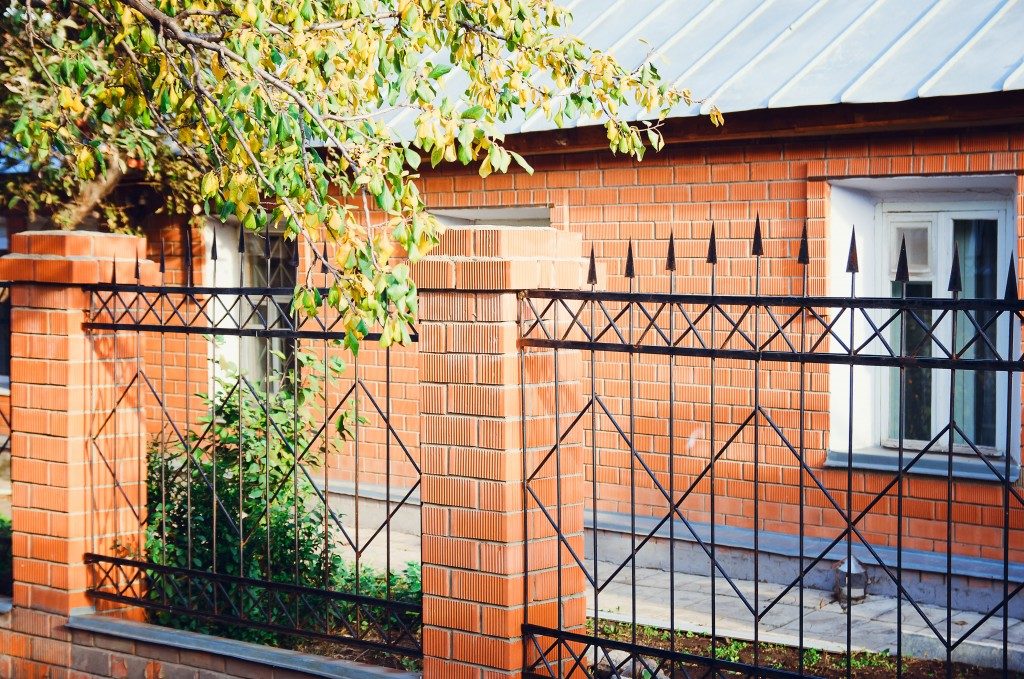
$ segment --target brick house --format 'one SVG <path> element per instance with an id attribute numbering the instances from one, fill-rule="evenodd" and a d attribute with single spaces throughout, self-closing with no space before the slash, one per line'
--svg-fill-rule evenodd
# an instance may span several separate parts
<path id="1" fill-rule="evenodd" d="M 593 250 L 604 291 L 668 292 L 665 260 L 670 236 L 676 240 L 676 292 L 706 293 L 711 282 L 707 254 L 712 223 L 717 237 L 719 294 L 751 294 L 757 265 L 750 255 L 755 221 L 759 216 L 765 240 L 760 293 L 847 296 L 850 292 L 845 266 L 854 225 L 860 261 L 858 296 L 890 297 L 899 244 L 906 240 L 914 295 L 945 297 L 954 248 L 959 248 L 967 297 L 999 297 L 1011 259 L 1024 271 L 1019 245 L 1024 231 L 1024 53 L 1016 46 L 1024 11 L 1009 2 L 935 4 L 921 0 L 745 2 L 747 12 L 715 2 L 649 2 L 645 12 L 626 0 L 576 1 L 574 32 L 628 61 L 642 59 L 652 47 L 667 79 L 680 81 L 708 100 L 665 121 L 665 149 L 638 162 L 609 153 L 603 128 L 584 124 L 555 130 L 535 119 L 518 120 L 507 129 L 509 146 L 527 157 L 534 170 L 480 178 L 474 169 L 445 165 L 424 172 L 421 187 L 428 207 L 451 228 L 436 253 L 415 268 L 425 324 L 431 351 L 413 348 L 396 359 L 397 419 L 392 423 L 416 461 L 448 471 L 423 479 L 421 525 L 404 527 L 422 536 L 425 588 L 441 590 L 439 564 L 490 530 L 473 507 L 441 508 L 439 488 L 481 449 L 499 448 L 516 435 L 490 417 L 518 398 L 511 355 L 466 360 L 473 347 L 437 342 L 455 289 L 517 289 L 483 266 L 469 279 L 478 252 L 466 249 L 467 233 L 488 224 L 511 230 L 555 229 L 559 235 L 534 239 L 570 259 Z M 954 397 L 989 465 L 962 448 L 924 453 L 905 483 L 902 526 L 891 495 L 872 505 L 861 532 L 888 559 L 901 534 L 903 569 L 920 573 L 919 600 L 944 603 L 944 591 L 928 594 L 926 576 L 944 572 L 950 547 L 958 607 L 985 612 L 998 597 L 1005 551 L 1015 580 L 1024 568 L 1024 507 L 1009 503 L 1008 551 L 1004 549 L 1004 493 L 989 468 L 1008 465 L 1015 488 L 1021 489 L 1020 380 L 1009 388 L 980 374 L 957 385 Z M 721 462 L 714 488 L 704 482 L 681 507 L 696 530 L 715 524 L 723 550 L 749 559 L 755 545 L 781 562 L 798 558 L 798 532 L 825 542 L 846 524 L 819 495 L 798 496 L 801 471 L 778 439 L 751 440 L 743 436 Z M 841 494 L 851 474 L 854 507 L 864 507 L 890 481 L 896 468 L 892 374 L 864 367 L 853 373 L 818 366 L 810 370 L 805 438 L 809 468 L 826 490 Z M 190 258 L 196 284 L 291 286 L 304 253 L 277 236 L 266 246 L 258 236 L 238 254 L 238 228 L 212 223 L 193 234 L 165 217 L 142 216 L 149 260 L 166 260 L 163 281 L 181 284 Z M 613 546 L 648 528 L 666 510 L 651 478 L 630 479 L 628 453 L 605 421 L 597 434 L 601 462 L 595 467 L 584 455 L 587 529 Z M 619 359 L 601 356 L 593 369 L 583 364 L 580 381 L 598 380 L 613 417 L 627 417 L 627 391 L 635 388 L 636 449 L 663 482 L 669 474 L 666 363 L 640 364 L 632 388 Z M 693 481 L 708 455 L 708 370 L 683 360 L 674 396 L 675 435 L 689 445 L 674 468 L 681 487 Z M 938 410 L 950 397 L 950 385 L 922 370 L 907 414 L 907 439 L 920 450 L 937 434 Z M 409 466 L 398 470 L 385 491 L 380 468 L 354 487 L 352 458 L 330 458 L 336 499 L 400 497 L 417 481 Z M 206 378 L 207 341 L 195 335 L 172 346 L 146 345 L 147 362 L 178 354 L 196 370 L 177 389 L 168 408 L 181 416 Z M 736 426 L 753 390 L 750 367 L 729 364 L 722 371 L 715 419 Z M 784 370 L 766 370 L 764 396 L 786 435 L 795 436 L 793 375 Z M 273 344 L 229 340 L 224 350 L 257 375 L 271 368 Z M 677 568 L 706 574 L 707 564 L 680 529 Z M 478 399 L 473 387 L 453 387 L 452 374 L 491 387 L 506 387 L 494 403 Z M 383 446 L 368 425 L 363 460 L 381 460 Z M 714 129 L 699 112 L 712 102 L 724 111 L 727 125 Z M 811 252 L 806 287 L 797 256 L 805 227 Z M 509 311 L 495 304 L 473 319 L 509 321 Z M 367 369 L 379 369 L 384 353 L 368 348 L 360 360 Z M 496 522 L 493 531 L 515 544 L 517 525 Z M 627 248 L 633 246 L 636 279 L 625 278 Z M 761 570 L 761 578 L 786 580 L 781 568 Z M 753 459 L 761 461 L 758 483 L 750 478 Z M 217 264 L 210 257 L 213 236 L 220 245 Z M 508 333 L 485 341 L 507 345 Z M 515 258 L 537 257 L 512 247 Z M 489 478 L 471 468 L 466 477 Z M 1021 598 L 1010 606 L 1020 618 Z M 855 437 L 848 445 L 851 412 Z"/>
<path id="2" fill-rule="evenodd" d="M 534 117 L 508 125 L 508 145 L 529 158 L 534 174 L 517 169 L 482 180 L 473 168 L 445 165 L 424 172 L 421 186 L 428 207 L 452 229 L 439 250 L 414 271 L 428 308 L 433 291 L 475 284 L 455 279 L 464 231 L 487 223 L 509 228 L 551 227 L 582 236 L 584 253 L 593 249 L 606 290 L 628 290 L 630 283 L 623 275 L 629 243 L 635 248 L 636 288 L 647 293 L 669 291 L 664 264 L 669 236 L 675 237 L 680 292 L 708 291 L 707 241 L 714 222 L 719 256 L 718 293 L 752 294 L 755 262 L 749 256 L 756 216 L 764 227 L 763 294 L 803 294 L 802 269 L 795 259 L 805 224 L 810 241 L 809 295 L 849 295 L 845 263 L 854 225 L 862 267 L 857 295 L 890 297 L 899 243 L 907 238 L 912 276 L 910 295 L 944 296 L 955 244 L 960 248 L 969 296 L 999 296 L 1011 257 L 1024 269 L 1016 245 L 1024 233 L 1024 56 L 1006 47 L 1022 12 L 990 2 L 930 9 L 927 2 L 798 3 L 784 8 L 765 3 L 746 16 L 710 3 L 653 3 L 649 13 L 627 11 L 624 1 L 576 2 L 574 31 L 599 47 L 608 46 L 627 62 L 652 54 L 667 79 L 683 82 L 706 100 L 665 121 L 666 148 L 638 162 L 609 153 L 603 128 L 582 123 L 560 130 Z M 946 526 L 949 455 L 939 452 L 923 454 L 908 479 L 902 528 L 895 516 L 895 497 L 883 498 L 864 519 L 861 533 L 877 547 L 893 547 L 902 531 L 905 566 L 923 568 L 951 544 L 964 583 L 1001 571 L 1003 494 L 986 464 L 964 450 L 953 450 L 953 533 Z M 866 504 L 893 478 L 897 414 L 889 404 L 893 376 L 866 368 L 855 373 L 854 409 L 849 407 L 847 373 L 823 368 L 813 374 L 806 445 L 815 476 L 832 492 L 844 490 L 848 463 L 854 471 L 854 505 Z M 690 496 L 684 506 L 691 522 L 727 527 L 727 547 L 749 552 L 757 528 L 783 559 L 796 557 L 799 469 L 779 441 L 764 443 L 760 460 L 776 463 L 758 479 L 758 526 L 754 526 L 753 446 L 744 440 L 720 467 L 713 517 L 707 488 Z M 258 236 L 234 264 L 237 228 L 212 224 L 192 237 L 196 277 L 228 286 L 237 279 L 286 287 L 294 284 L 294 244 L 275 238 L 268 267 Z M 598 470 L 587 464 L 587 479 L 597 478 L 596 527 L 613 539 L 633 507 L 640 516 L 658 516 L 664 503 L 651 481 L 640 479 L 631 495 L 626 452 L 609 440 Z M 999 470 L 1009 455 L 1011 475 L 1020 488 L 1020 435 L 1006 450 L 1006 431 L 1019 431 L 1019 414 L 1008 419 L 999 405 L 1019 394 L 983 377 L 959 387 L 979 445 Z M 637 446 L 663 478 L 667 475 L 664 369 L 642 365 L 638 378 Z M 445 396 L 422 383 L 455 367 L 408 356 L 409 417 L 402 435 L 431 451 L 434 436 L 416 421 L 414 402 L 421 403 L 421 417 L 444 407 Z M 938 412 L 950 387 L 922 375 L 907 427 L 911 447 L 923 448 L 938 431 Z M 706 443 L 708 375 L 695 369 L 676 403 L 685 438 Z M 826 540 L 845 524 L 821 497 L 807 499 L 806 535 Z M 178 225 L 161 222 L 148 226 L 150 259 L 182 239 Z M 767 392 L 772 408 L 791 410 L 794 386 L 784 371 L 772 375 Z M 1010 550 L 1014 563 L 1024 562 L 1024 507 L 1011 507 Z M 735 366 L 725 393 L 734 405 L 750 400 L 751 372 Z M 621 366 L 610 358 L 598 375 L 606 390 L 627 394 Z M 691 462 L 676 467 L 681 485 L 693 479 L 707 454 L 696 447 Z M 728 116 L 725 127 L 713 128 L 701 114 L 713 102 Z M 209 261 L 210 235 L 221 243 L 217 272 Z M 845 436 L 850 411 L 856 419 L 852 454 Z M 342 479 L 352 460 L 331 461 Z M 380 495 L 376 478 L 362 484 L 365 492 Z M 474 407 L 446 411 L 473 420 Z M 625 416 L 624 399 L 614 399 L 616 415 Z"/>
<path id="3" fill-rule="evenodd" d="M 509 142 L 536 170 L 481 178 L 471 169 L 443 166 L 423 174 L 426 203 L 450 223 L 548 224 L 579 234 L 607 273 L 598 289 L 668 292 L 665 260 L 669 236 L 676 239 L 678 292 L 707 293 L 710 268 L 705 261 L 712 222 L 718 235 L 718 293 L 753 294 L 754 260 L 749 256 L 756 216 L 765 230 L 762 294 L 804 293 L 797 253 L 805 224 L 810 244 L 808 294 L 847 296 L 851 286 L 844 268 L 854 225 L 861 264 L 857 295 L 891 297 L 899 243 L 906 237 L 911 264 L 911 295 L 945 296 L 955 244 L 971 281 L 964 296 L 1001 297 L 1011 258 L 1022 271 L 1017 244 L 1024 235 L 1024 81 L 1020 51 L 1009 47 L 1009 34 L 1024 16 L 995 2 L 930 9 L 927 2 L 798 3 L 786 8 L 763 3 L 746 15 L 705 3 L 656 3 L 647 14 L 621 2 L 577 3 L 575 31 L 629 61 L 643 58 L 649 48 L 667 79 L 682 82 L 707 99 L 665 122 L 666 149 L 637 162 L 608 153 L 602 128 L 583 124 L 558 130 L 534 118 L 509 125 Z M 901 531 L 907 564 L 925 565 L 950 544 L 965 577 L 997 573 L 1003 556 L 1003 493 L 988 464 L 953 447 L 953 531 L 946 534 L 948 454 L 924 453 L 908 482 L 904 524 L 895 519 L 895 497 L 886 497 L 864 518 L 864 536 L 878 547 L 893 547 Z M 865 368 L 854 373 L 854 408 L 850 408 L 846 370 L 817 369 L 809 399 L 808 459 L 818 478 L 833 492 L 845 488 L 848 463 L 853 468 L 854 506 L 863 506 L 892 479 L 896 464 L 892 374 Z M 707 486 L 684 503 L 690 521 L 729 527 L 728 545 L 750 549 L 756 528 L 782 557 L 796 557 L 799 467 L 778 441 L 763 442 L 760 489 L 751 482 L 751 442 L 720 468 L 715 515 L 711 516 Z M 1009 392 L 981 374 L 956 386 L 976 441 L 999 470 L 1009 455 L 1012 480 L 1020 479 L 1020 381 Z M 598 470 L 587 465 L 588 480 L 596 476 L 596 527 L 610 537 L 626 523 L 632 507 L 639 514 L 664 515 L 664 500 L 650 479 L 640 477 L 632 494 L 627 453 L 608 436 Z M 668 486 L 665 365 L 640 365 L 637 374 L 636 426 L 639 447 Z M 692 462 L 675 467 L 683 488 L 707 460 L 707 368 L 686 373 L 689 381 L 676 396 L 682 436 L 697 439 Z M 949 385 L 922 373 L 907 421 L 909 445 L 920 451 L 938 431 L 936 411 L 949 396 Z M 625 416 L 627 385 L 622 360 L 608 355 L 597 376 L 617 415 Z M 829 537 L 845 524 L 820 498 L 808 500 L 807 536 Z M 719 386 L 727 404 L 748 403 L 752 384 L 750 371 L 736 365 Z M 772 408 L 793 413 L 796 395 L 792 374 L 772 373 L 767 390 Z M 1011 561 L 1024 562 L 1024 507 L 1011 507 Z M 446 284 L 444 270 L 422 267 L 418 284 L 425 289 Z M 726 113 L 726 125 L 717 130 L 698 114 L 713 102 Z M 624 277 L 628 245 L 635 253 L 636 280 Z M 852 453 L 845 437 L 850 411 L 856 419 Z M 693 569 L 706 573 L 706 559 L 698 554 Z M 1003 414 L 1006 399 L 1013 399 L 1012 417 Z M 755 491 L 760 525 L 753 525 Z"/>

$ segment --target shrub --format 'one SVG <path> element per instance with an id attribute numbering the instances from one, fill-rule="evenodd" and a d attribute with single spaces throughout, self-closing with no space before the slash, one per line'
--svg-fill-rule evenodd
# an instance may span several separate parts
<path id="1" fill-rule="evenodd" d="M 355 591 L 355 574 L 339 553 L 340 533 L 325 514 L 324 504 L 312 483 L 295 464 L 297 455 L 305 463 L 321 462 L 327 451 L 317 430 L 325 415 L 317 401 L 324 384 L 321 363 L 319 373 L 310 354 L 296 353 L 296 362 L 310 369 L 273 375 L 267 391 L 240 378 L 234 370 L 220 371 L 213 393 L 200 395 L 209 414 L 186 434 L 192 454 L 179 442 L 152 446 L 148 461 L 148 515 L 146 548 L 150 562 L 207 571 L 220 573 L 346 592 Z M 158 611 L 152 616 L 158 624 L 273 645 L 291 646 L 290 638 L 263 630 L 211 622 L 189 615 Z M 234 585 L 227 585 L 217 596 L 226 611 L 230 600 L 241 617 L 290 626 L 287 616 L 275 617 L 272 595 L 254 596 L 250 587 L 245 595 Z M 153 571 L 148 574 L 150 596 L 156 600 L 181 600 L 182 580 Z M 393 599 L 420 601 L 418 566 L 391 576 Z M 387 575 L 361 566 L 359 593 L 383 597 Z M 206 579 L 187 584 L 191 605 L 206 608 L 216 595 Z M 350 410 L 337 418 L 335 440 L 348 438 L 353 420 Z M 334 615 L 351 615 L 349 605 L 331 607 Z M 334 360 L 330 380 L 344 368 L 340 361 Z"/>
<path id="2" fill-rule="evenodd" d="M 0 516 L 0 595 L 10 596 L 13 590 L 12 557 L 12 531 L 10 519 Z"/>

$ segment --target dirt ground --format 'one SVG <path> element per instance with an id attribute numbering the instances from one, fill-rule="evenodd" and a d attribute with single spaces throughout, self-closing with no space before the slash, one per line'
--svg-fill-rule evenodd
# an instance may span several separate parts
<path id="1" fill-rule="evenodd" d="M 904 658 L 901 665 L 896 657 L 881 653 L 853 653 L 848 659 L 846 653 L 830 653 L 806 648 L 803 653 L 803 675 L 810 677 L 824 677 L 830 679 L 846 679 L 848 663 L 850 676 L 860 679 L 886 679 L 899 676 L 907 679 L 952 677 L 956 679 L 977 679 L 1003 677 L 1002 671 L 954 663 L 952 675 L 947 675 L 945 663 L 941 661 Z M 714 654 L 719 660 L 758 665 L 767 669 L 799 673 L 801 653 L 796 648 L 773 644 L 760 643 L 756 659 L 753 643 L 720 637 L 715 645 Z M 656 676 L 674 679 L 697 679 L 717 677 L 746 677 L 748 673 L 723 671 L 716 675 L 710 669 L 697 663 L 681 663 L 672 674 L 663 673 Z M 712 653 L 710 636 L 691 633 L 676 633 L 674 651 L 709 657 Z M 656 628 L 638 626 L 636 641 L 638 645 L 664 649 L 673 648 L 669 631 Z M 631 625 L 601 622 L 600 637 L 630 642 L 632 638 Z M 606 667 L 594 673 L 596 677 L 616 677 Z M 1024 679 L 1024 674 L 1010 672 L 1007 676 L 1017 679 Z M 657 667 L 656 661 L 651 661 L 651 667 Z M 628 676 L 624 670 L 620 670 L 621 676 Z M 640 668 L 639 675 L 645 676 Z"/>

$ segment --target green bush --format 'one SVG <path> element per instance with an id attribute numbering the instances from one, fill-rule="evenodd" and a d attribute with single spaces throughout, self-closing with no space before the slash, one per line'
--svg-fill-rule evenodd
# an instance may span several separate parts
<path id="1" fill-rule="evenodd" d="M 180 442 L 153 446 L 148 457 L 148 515 L 146 549 L 150 562 L 210 572 L 249 577 L 345 592 L 356 592 L 355 574 L 339 553 L 342 540 L 336 527 L 325 515 L 324 504 L 311 482 L 295 465 L 297 453 L 305 464 L 322 461 L 326 450 L 317 432 L 325 415 L 318 401 L 324 385 L 323 364 L 308 354 L 298 353 L 299 378 L 291 371 L 271 377 L 268 391 L 238 378 L 236 372 L 220 370 L 213 394 L 200 395 L 210 416 L 199 421 L 195 431 L 186 432 L 191 455 Z M 153 571 L 148 574 L 150 596 L 157 601 L 181 601 L 185 591 L 191 607 L 209 611 L 212 600 L 217 600 L 222 613 L 230 610 L 229 603 L 245 618 L 289 626 L 293 624 L 264 589 L 247 588 L 245 594 L 232 584 L 215 593 L 211 582 L 193 578 L 191 583 Z M 189 615 L 156 611 L 153 621 L 169 626 L 272 645 L 291 646 L 290 637 L 238 625 L 219 624 Z M 419 602 L 421 595 L 418 565 L 410 565 L 404 572 L 390 574 L 392 599 Z M 383 598 L 388 576 L 361 566 L 358 592 Z M 350 410 L 337 418 L 331 441 L 348 438 L 353 420 Z M 335 618 L 353 615 L 350 605 L 338 604 L 328 607 Z M 330 364 L 334 375 L 344 369 L 339 360 Z M 303 612 L 296 607 L 292 613 L 303 619 Z"/>
<path id="2" fill-rule="evenodd" d="M 11 596 L 13 587 L 12 561 L 12 531 L 10 519 L 0 516 L 0 595 Z"/>

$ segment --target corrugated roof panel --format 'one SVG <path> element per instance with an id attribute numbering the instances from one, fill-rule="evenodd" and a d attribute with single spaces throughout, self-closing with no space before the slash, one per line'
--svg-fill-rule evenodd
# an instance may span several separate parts
<path id="1" fill-rule="evenodd" d="M 726 112 L 850 102 L 865 103 L 908 100 L 920 97 L 971 94 L 1024 88 L 1024 0 L 571 0 L 568 4 L 575 18 L 567 30 L 599 49 L 608 50 L 631 69 L 650 56 L 666 80 L 690 88 L 697 99 L 705 99 L 704 112 L 713 104 Z M 555 127 L 541 115 L 519 116 L 501 127 L 504 133 L 536 131 Z M 409 128 L 414 114 L 407 111 L 388 116 L 403 129 Z M 466 81 L 453 73 L 447 78 L 451 95 L 457 96 Z M 701 105 L 675 109 L 675 117 L 698 115 Z M 649 112 L 630 110 L 621 114 L 634 119 L 646 117 Z M 567 124 L 588 125 L 594 120 L 577 120 Z"/>
<path id="2" fill-rule="evenodd" d="M 859 103 L 901 101 L 916 98 L 920 87 L 950 59 L 983 27 L 993 13 L 997 12 L 1003 0 L 942 0 L 939 7 L 909 29 L 902 39 L 869 66 L 865 72 L 842 96 L 842 102 Z"/>
<path id="3" fill-rule="evenodd" d="M 1019 43 L 1024 35 L 1024 0 L 1007 0 L 1003 6 L 960 52 L 946 63 L 942 69 L 920 88 L 918 96 L 947 96 L 971 93 L 980 86 L 993 91 L 1001 90 L 1008 77 L 1022 64 L 1021 55 L 1007 49 L 1008 45 Z"/>
<path id="4" fill-rule="evenodd" d="M 876 0 L 858 20 L 839 36 L 827 50 L 810 57 L 803 71 L 777 91 L 770 99 L 768 105 L 771 109 L 805 105 L 838 103 L 847 87 L 865 72 L 869 66 L 937 4 L 937 0 Z"/>
<path id="5" fill-rule="evenodd" d="M 780 10 L 788 8 L 790 17 L 795 14 L 793 8 L 771 0 L 715 0 L 683 27 L 658 49 L 658 62 L 665 64 L 660 71 L 666 82 L 674 82 L 677 86 L 690 88 L 696 98 L 701 99 L 710 94 L 721 80 L 721 75 L 738 71 L 753 54 L 750 50 L 743 50 L 744 54 L 736 54 L 730 46 L 734 37 L 750 25 L 756 23 L 765 12 L 774 8 L 776 20 L 784 25 L 789 23 Z M 672 112 L 675 117 L 697 115 L 700 110 L 700 103 L 690 106 L 680 105 Z M 634 109 L 623 113 L 630 118 L 645 118 L 646 112 Z M 705 78 L 711 82 L 703 87 L 697 83 Z M 710 75 L 716 72 L 720 74 L 717 78 Z M 686 4 L 674 1 L 673 5 Z"/>
<path id="6" fill-rule="evenodd" d="M 779 35 L 768 48 L 763 50 L 740 71 L 721 85 L 709 98 L 722 110 L 738 110 L 737 107 L 768 108 L 770 99 L 799 73 L 814 57 L 825 50 L 873 4 L 876 0 L 820 0 Z M 704 112 L 709 111 L 709 106 L 704 106 Z"/>
<path id="7" fill-rule="evenodd" d="M 678 52 L 669 52 L 665 54 L 670 63 L 686 65 L 674 78 L 676 85 L 690 88 L 698 98 L 712 95 L 722 83 L 761 55 L 766 48 L 815 4 L 815 0 L 764 0 L 747 13 L 738 12 L 708 19 L 721 19 L 720 25 L 725 31 L 715 31 L 722 35 L 698 60 L 687 65 L 688 60 L 677 57 Z"/>

